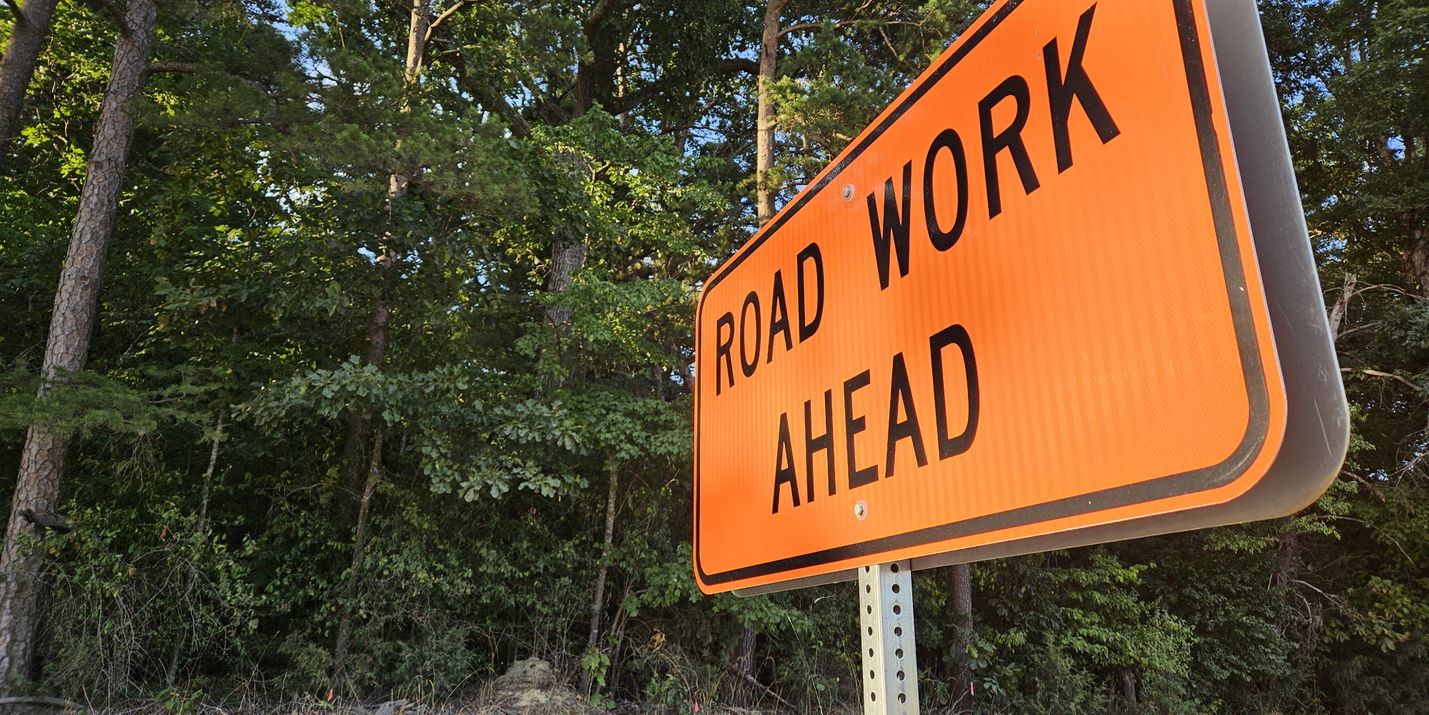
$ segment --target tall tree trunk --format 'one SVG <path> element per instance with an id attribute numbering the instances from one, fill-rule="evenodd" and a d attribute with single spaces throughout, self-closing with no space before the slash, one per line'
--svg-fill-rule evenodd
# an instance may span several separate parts
<path id="1" fill-rule="evenodd" d="M 1121 685 L 1121 697 L 1123 702 L 1124 712 L 1130 713 L 1134 713 L 1138 711 L 1138 699 L 1135 674 L 1132 669 L 1128 668 L 1122 670 L 1120 675 Z"/>
<path id="2" fill-rule="evenodd" d="M 781 14 L 790 0 L 768 0 L 764 15 L 757 81 L 757 121 L 756 144 L 756 219 L 761 228 L 774 216 L 774 190 L 769 177 L 774 155 L 774 135 L 772 103 L 772 84 L 776 77 Z M 735 652 L 734 667 L 738 674 L 753 679 L 754 658 L 758 633 L 746 625 L 742 630 L 740 642 Z"/>
<path id="3" fill-rule="evenodd" d="M 776 76 L 776 66 L 780 33 L 780 17 L 789 0 L 768 0 L 764 20 L 758 74 L 758 90 L 756 156 L 756 199 L 757 221 L 762 226 L 774 215 L 774 190 L 769 179 L 774 157 L 774 130 L 772 116 L 772 85 Z"/>
<path id="4" fill-rule="evenodd" d="M 134 126 L 134 104 L 144 86 L 157 15 L 155 0 L 130 0 L 124 17 L 130 32 L 118 38 L 86 175 L 55 300 L 43 364 L 42 397 L 69 374 L 84 368 L 95 321 L 104 262 L 112 235 Z M 0 683 L 26 676 L 34 653 L 43 557 L 37 542 L 39 534 L 32 520 L 52 516 L 58 505 L 69 435 L 36 424 L 27 432 L 0 564 Z"/>
<path id="5" fill-rule="evenodd" d="M 971 710 L 972 705 L 971 690 L 971 675 L 968 655 L 973 633 L 971 564 L 958 564 L 951 567 L 951 578 L 954 621 L 953 659 L 954 665 L 955 706 L 960 710 Z"/>
<path id="6" fill-rule="evenodd" d="M 383 242 L 376 262 L 379 289 L 369 317 L 363 361 L 381 370 L 385 357 L 391 311 L 386 294 L 395 274 L 396 256 L 389 232 Z M 350 412 L 341 461 L 343 494 L 338 494 L 339 516 L 351 516 L 351 511 L 347 507 L 358 494 L 362 477 L 363 445 L 370 426 L 370 414 L 356 409 Z M 430 0 L 411 0 L 409 8 L 409 34 L 404 64 L 404 79 L 409 90 L 419 82 L 425 61 L 426 36 L 431 23 Z M 395 206 L 408 192 L 411 176 L 399 171 L 389 175 L 388 207 L 390 216 L 396 216 Z M 402 112 L 410 110 L 404 101 Z M 397 149 L 402 146 L 399 138 Z"/>
<path id="7" fill-rule="evenodd" d="M 597 648 L 601 629 L 610 556 L 616 519 L 619 479 L 618 467 L 613 460 L 609 466 L 608 492 L 600 559 L 595 582 L 590 612 L 590 625 L 587 643 L 587 652 L 594 652 Z M 588 697 L 591 693 L 592 677 L 588 670 L 583 675 L 583 691 Z"/>
<path id="8" fill-rule="evenodd" d="M 354 610 L 360 587 L 360 578 L 367 538 L 367 528 L 372 501 L 380 477 L 384 432 L 383 427 L 379 425 L 375 433 L 365 482 L 359 504 L 351 560 L 344 589 L 344 599 L 341 605 L 339 620 L 334 649 L 334 664 L 336 671 L 334 687 L 344 692 L 351 690 L 346 670 Z"/>
<path id="9" fill-rule="evenodd" d="M 32 78 L 37 59 L 49 29 L 57 0 L 28 0 L 16 15 L 10 38 L 0 63 L 0 156 L 7 152 L 11 141 L 18 134 L 21 109 L 26 92 Z"/>
<path id="10" fill-rule="evenodd" d="M 358 484 L 362 450 L 372 418 L 365 410 L 355 409 L 350 413 L 342 461 L 344 494 L 338 495 L 338 504 L 348 504 L 347 497 L 357 495 L 357 510 L 353 538 L 353 552 L 334 644 L 335 687 L 345 691 L 350 689 L 346 669 L 353 618 L 353 607 L 360 585 L 360 572 L 372 499 L 380 473 L 385 426 L 379 424 L 372 439 L 365 477 L 359 492 Z M 385 235 L 376 260 L 378 290 L 369 318 L 363 360 L 380 371 L 385 359 L 391 311 L 386 294 L 395 278 L 397 261 L 392 232 Z M 409 92 L 420 80 L 425 60 L 426 36 L 431 25 L 430 0 L 409 0 L 409 31 L 403 69 L 404 82 Z M 397 204 L 407 194 L 411 177 L 400 170 L 389 175 L 388 205 L 390 221 L 395 219 Z M 410 106 L 404 98 L 401 112 L 410 112 Z M 400 150 L 402 142 L 399 137 L 395 148 Z"/>

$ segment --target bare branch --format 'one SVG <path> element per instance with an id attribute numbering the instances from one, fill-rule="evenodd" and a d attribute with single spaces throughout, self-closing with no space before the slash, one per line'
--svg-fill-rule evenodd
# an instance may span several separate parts
<path id="1" fill-rule="evenodd" d="M 1377 370 L 1365 368 L 1359 371 L 1365 375 L 1395 380 L 1413 389 L 1417 392 L 1423 392 L 1423 387 L 1401 376 Z"/>
<path id="2" fill-rule="evenodd" d="M 1364 486 L 1381 502 L 1385 502 L 1386 499 L 1377 486 L 1374 485 L 1363 477 L 1348 470 L 1341 469 L 1341 475 L 1348 476 Z"/>

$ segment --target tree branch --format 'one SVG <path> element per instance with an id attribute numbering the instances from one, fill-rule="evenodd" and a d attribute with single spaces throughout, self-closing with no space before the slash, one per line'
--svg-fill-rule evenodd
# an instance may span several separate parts
<path id="1" fill-rule="evenodd" d="M 1424 388 L 1403 377 L 1394 374 L 1372 369 L 1361 369 L 1360 372 L 1365 375 L 1395 380 L 1411 388 L 1417 392 L 1422 392 Z M 1346 367 L 1345 371 L 1351 370 Z"/>
<path id="2" fill-rule="evenodd" d="M 758 62 L 749 59 L 736 57 L 725 59 L 715 65 L 712 69 L 716 72 L 722 73 L 731 72 L 744 72 L 751 75 L 758 75 Z"/>
<path id="3" fill-rule="evenodd" d="M 437 16 L 429 25 L 422 41 L 424 47 L 429 43 L 434 36 L 436 31 L 451 17 L 465 7 L 471 4 L 471 0 L 458 0 Z"/>
<path id="4" fill-rule="evenodd" d="M 10 9 L 14 16 L 17 24 L 25 24 L 29 22 L 16 0 L 5 0 L 6 4 Z"/>
<path id="5" fill-rule="evenodd" d="M 1350 477 L 1367 488 L 1381 503 L 1387 500 L 1377 487 L 1363 477 L 1348 470 L 1341 469 L 1341 474 Z"/>
<path id="6" fill-rule="evenodd" d="M 640 88 L 610 100 L 610 106 L 606 108 L 611 114 L 618 115 L 631 111 L 635 107 L 661 93 L 666 89 L 666 80 L 657 80 Z M 711 72 L 715 74 L 722 74 L 734 72 L 743 72 L 753 75 L 758 75 L 758 65 L 755 61 L 743 58 L 729 58 L 717 63 L 711 67 Z"/>
<path id="7" fill-rule="evenodd" d="M 838 21 L 831 23 L 811 22 L 794 24 L 781 29 L 778 34 L 781 38 L 790 33 L 828 28 L 833 29 L 853 24 L 853 21 Z"/>
<path id="8" fill-rule="evenodd" d="M 19 705 L 36 705 L 60 708 L 66 711 L 80 712 L 84 710 L 83 706 L 75 702 L 58 698 L 42 696 L 17 696 L 15 697 L 0 697 L 0 706 Z"/>
<path id="9" fill-rule="evenodd" d="M 194 73 L 197 69 L 198 65 L 195 63 L 168 61 L 159 61 L 149 63 L 148 70 L 150 74 L 165 73 Z"/>
<path id="10" fill-rule="evenodd" d="M 36 526 L 42 528 L 50 529 L 62 532 L 68 532 L 71 528 L 69 521 L 63 516 L 59 514 L 37 514 L 31 509 L 26 509 L 21 512 L 22 517 Z"/>
<path id="11" fill-rule="evenodd" d="M 106 13 L 117 23 L 119 31 L 123 36 L 127 38 L 131 36 L 131 31 L 125 19 L 124 12 L 111 0 L 87 0 L 92 4 L 97 6 Z"/>
<path id="12" fill-rule="evenodd" d="M 844 20 L 829 23 L 815 22 L 799 23 L 782 28 L 779 32 L 779 37 L 795 32 L 818 30 L 827 28 L 832 29 L 851 26 L 879 26 L 880 32 L 884 26 L 896 25 L 917 26 L 918 23 L 902 20 Z"/>
<path id="13" fill-rule="evenodd" d="M 583 27 L 587 33 L 598 27 L 617 5 L 618 0 L 599 0 L 588 15 L 583 21 Z"/>

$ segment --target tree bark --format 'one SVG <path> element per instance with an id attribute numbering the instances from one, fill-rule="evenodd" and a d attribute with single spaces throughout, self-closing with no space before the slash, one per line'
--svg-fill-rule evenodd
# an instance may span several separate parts
<path id="1" fill-rule="evenodd" d="M 1138 709 L 1138 699 L 1135 674 L 1130 668 L 1121 671 L 1121 695 L 1126 713 L 1135 713 Z"/>
<path id="2" fill-rule="evenodd" d="M 41 398 L 69 374 L 84 368 L 95 322 L 104 263 L 114 226 L 134 124 L 134 103 L 144 87 L 157 13 L 155 0 L 129 0 L 125 18 L 131 33 L 118 39 L 86 175 L 55 300 L 42 369 Z M 23 514 L 53 515 L 58 505 L 69 435 L 35 424 L 27 433 L 3 550 L 0 554 L 0 666 L 0 683 L 28 676 L 39 617 L 40 575 L 43 558 L 35 527 Z"/>
<path id="3" fill-rule="evenodd" d="M 1420 297 L 1429 299 L 1429 229 L 1421 228 L 1411 230 L 1411 241 L 1409 250 L 1405 254 L 1406 266 L 1412 289 L 1416 290 Z"/>
<path id="4" fill-rule="evenodd" d="M 955 705 L 959 710 L 971 710 L 971 675 L 969 661 L 969 650 L 972 641 L 973 627 L 971 564 L 958 564 L 951 568 L 954 623 L 953 661 L 954 665 Z"/>
<path id="5" fill-rule="evenodd" d="M 606 21 L 614 11 L 624 4 L 625 0 L 598 0 L 582 22 L 582 30 L 586 43 L 586 51 L 581 53 L 572 94 L 574 103 L 572 117 L 582 116 L 598 102 L 605 103 L 611 98 L 615 72 L 614 41 L 604 26 Z"/>
<path id="6" fill-rule="evenodd" d="M 58 0 L 28 0 L 16 16 L 11 35 L 0 63 L 0 156 L 6 153 L 13 138 L 18 134 L 21 109 L 26 92 L 32 78 L 38 55 L 42 47 L 50 26 L 53 13 Z"/>
<path id="7" fill-rule="evenodd" d="M 756 198 L 757 221 L 762 226 L 774 215 L 774 190 L 769 179 L 774 157 L 774 135 L 772 103 L 772 84 L 775 80 L 778 48 L 780 17 L 789 0 L 768 0 L 764 18 L 758 77 L 758 91 L 756 153 Z"/>
<path id="8" fill-rule="evenodd" d="M 587 653 L 597 650 L 602 623 L 606 585 L 616 517 L 619 480 L 618 466 L 612 461 L 609 467 L 609 477 L 607 501 L 600 559 L 595 582 L 590 612 L 590 626 L 587 643 Z M 583 691 L 588 697 L 591 693 L 592 677 L 588 670 L 583 675 Z"/>

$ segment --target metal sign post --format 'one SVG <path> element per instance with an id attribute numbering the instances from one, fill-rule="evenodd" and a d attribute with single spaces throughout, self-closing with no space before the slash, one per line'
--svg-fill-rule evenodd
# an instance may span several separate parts
<path id="1" fill-rule="evenodd" d="M 861 567 L 858 571 L 862 667 L 859 678 L 864 682 L 863 712 L 867 715 L 915 714 L 919 712 L 919 702 L 914 634 L 911 568 L 908 559 L 895 562 Z"/>

